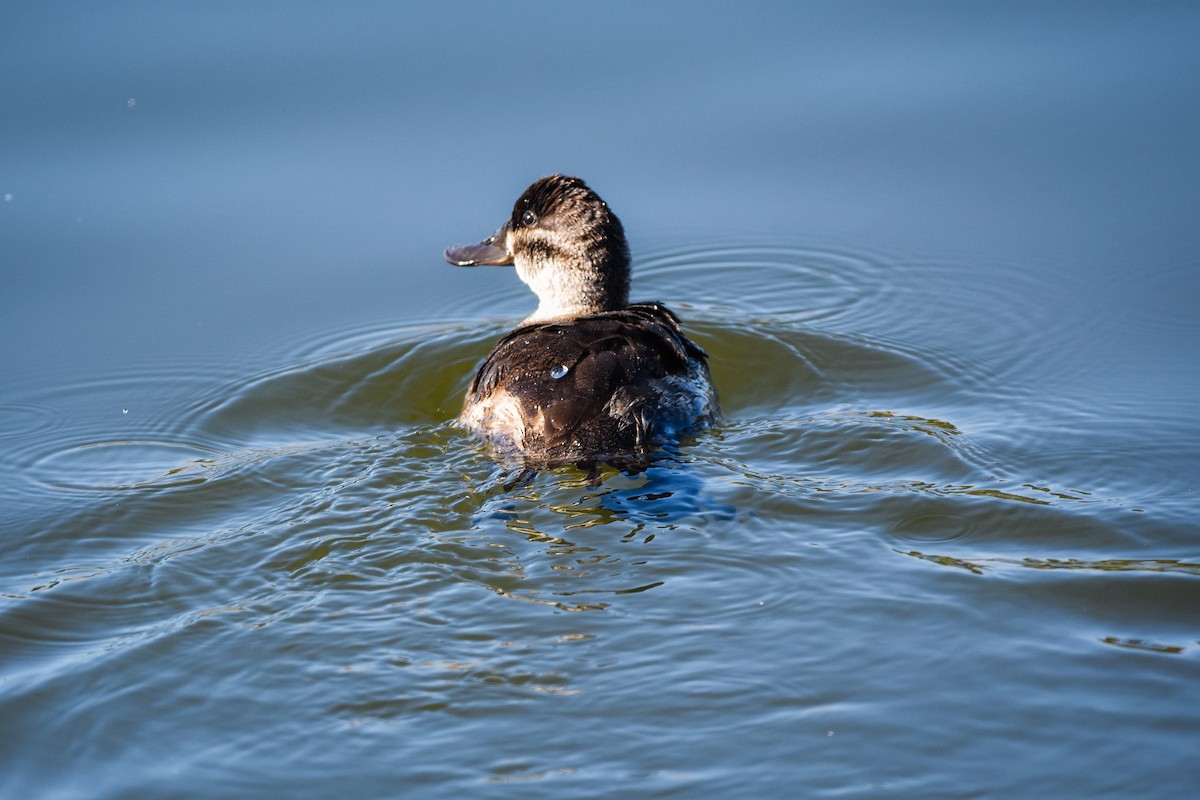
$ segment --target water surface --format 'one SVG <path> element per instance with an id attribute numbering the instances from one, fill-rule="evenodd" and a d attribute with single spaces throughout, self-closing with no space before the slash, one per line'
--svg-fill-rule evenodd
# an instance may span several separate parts
<path id="1" fill-rule="evenodd" d="M 1200 787 L 1200 578 L 1197 265 L 1200 169 L 1200 16 L 1191 6 L 871 4 L 624 6 L 598 11 L 531 3 L 512 6 L 166 8 L 142 4 L 1 12 L 5 147 L 0 152 L 0 251 L 4 251 L 0 369 L 0 795 L 18 797 L 1015 797 L 1185 797 Z M 494 341 L 534 305 L 510 270 L 454 270 L 440 261 L 442 247 L 492 232 L 526 184 L 550 171 L 581 173 L 623 217 L 635 253 L 635 298 L 666 301 L 710 355 L 726 418 L 635 475 L 554 470 L 516 488 L 454 421 L 472 371 Z"/>

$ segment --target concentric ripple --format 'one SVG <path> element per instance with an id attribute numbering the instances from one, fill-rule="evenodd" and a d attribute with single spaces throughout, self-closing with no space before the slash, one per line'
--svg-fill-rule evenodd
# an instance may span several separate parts
<path id="1" fill-rule="evenodd" d="M 104 491 L 161 488 L 189 483 L 199 479 L 199 475 L 219 457 L 220 453 L 190 443 L 155 440 L 114 440 L 84 443 L 53 452 L 38 460 L 32 467 L 33 476 L 48 488 L 72 491 Z"/>
<path id="2" fill-rule="evenodd" d="M 875 647 L 899 634 L 892 658 L 942 651 L 957 625 L 975 643 L 978 600 L 1070 622 L 1069 632 L 1010 615 L 1022 631 L 1000 631 L 1001 650 L 1035 623 L 1057 653 L 1087 650 L 1190 657 L 1197 591 L 1195 558 L 1149 544 L 1194 524 L 1170 504 L 1187 480 L 1152 488 L 1134 474 L 1156 458 L 1136 429 L 1102 440 L 1081 431 L 1106 419 L 1038 389 L 1045 366 L 1006 337 L 1029 323 L 992 296 L 993 327 L 928 304 L 925 295 L 973 298 L 948 286 L 963 277 L 948 267 L 800 247 L 724 247 L 659 253 L 641 264 L 635 297 L 664 299 L 709 355 L 725 416 L 719 423 L 666 449 L 640 473 L 557 469 L 514 482 L 453 422 L 476 364 L 517 318 L 440 319 L 322 331 L 285 346 L 268 368 L 148 368 L 73 382 L 54 396 L 11 397 L 5 506 L 28 497 L 0 567 L 0 617 L 21 669 L 67 684 L 106 686 L 105 696 L 135 699 L 100 707 L 127 731 L 145 723 L 141 710 L 164 697 L 182 709 L 206 709 L 210 675 L 231 702 L 205 721 L 240 753 L 262 746 L 260 697 L 302 712 L 269 729 L 272 745 L 288 750 L 305 727 L 365 731 L 477 718 L 474 737 L 497 728 L 495 715 L 542 709 L 556 731 L 564 712 L 607 708 L 613 696 L 640 708 L 651 698 L 663 718 L 716 710 L 713 736 L 722 737 L 751 695 L 778 711 L 781 696 L 805 719 L 841 703 L 810 687 L 834 685 L 848 670 L 874 669 L 871 685 L 890 685 Z M 59 741 L 96 720 L 70 713 L 45 720 Z M 1106 614 L 1114 585 L 1121 591 L 1120 615 Z"/>
<path id="3" fill-rule="evenodd" d="M 705 307 L 713 311 L 734 312 L 750 320 L 769 319 L 781 322 L 827 322 L 861 318 L 886 305 L 895 287 L 883 278 L 888 264 L 878 257 L 864 253 L 780 246 L 733 247 L 710 246 L 659 252 L 639 260 L 635 271 L 637 295 L 685 299 L 687 304 Z"/>
<path id="4" fill-rule="evenodd" d="M 52 405 L 27 402 L 19 403 L 0 403 L 0 440 L 24 438 L 43 436 L 63 423 L 62 416 Z"/>

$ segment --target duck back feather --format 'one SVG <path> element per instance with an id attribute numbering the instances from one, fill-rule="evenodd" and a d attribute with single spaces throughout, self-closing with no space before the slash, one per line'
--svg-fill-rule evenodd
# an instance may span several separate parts
<path id="1" fill-rule="evenodd" d="M 520 455 L 526 463 L 542 465 L 594 459 L 598 455 L 620 456 L 644 452 L 650 445 L 711 422 L 717 410 L 705 352 L 685 337 L 674 314 L 658 303 L 636 303 L 623 309 L 574 318 L 564 323 L 546 322 L 521 326 L 502 338 L 481 366 L 467 394 L 461 422 L 490 441 L 501 456 Z"/>

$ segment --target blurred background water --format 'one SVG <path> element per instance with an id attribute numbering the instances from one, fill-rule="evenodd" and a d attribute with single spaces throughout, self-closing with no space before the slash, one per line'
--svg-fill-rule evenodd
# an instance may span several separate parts
<path id="1" fill-rule="evenodd" d="M 1181 797 L 1200 789 L 1200 497 L 1200 340 L 1200 12 L 1193 3 L 743 3 L 161 4 L 9 5 L 0 12 L 0 742 L 0 797 L 81 797 Z M 727 419 L 642 475 L 607 474 L 598 485 L 567 468 L 506 490 L 486 453 L 451 424 L 471 372 L 495 339 L 534 306 L 510 270 L 453 270 L 441 249 L 491 233 L 529 182 L 552 171 L 582 175 L 623 218 L 635 257 L 634 298 L 666 301 L 710 354 Z"/>

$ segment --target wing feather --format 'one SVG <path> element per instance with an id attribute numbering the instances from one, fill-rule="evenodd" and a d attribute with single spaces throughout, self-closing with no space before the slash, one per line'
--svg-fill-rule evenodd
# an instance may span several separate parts
<path id="1" fill-rule="evenodd" d="M 673 313 L 657 303 L 648 303 L 559 323 L 541 323 L 520 327 L 503 337 L 481 366 L 468 392 L 464 421 L 472 407 L 487 408 L 488 399 L 494 395 L 519 404 L 524 425 L 518 439 L 504 422 L 485 412 L 473 414 L 469 423 L 480 433 L 540 461 L 571 461 L 603 454 L 638 451 L 658 434 L 654 424 L 664 404 L 664 388 L 678 389 L 682 381 L 696 377 L 698 369 L 707 382 L 706 354 L 683 334 Z M 680 428 L 706 420 L 687 420 Z"/>

